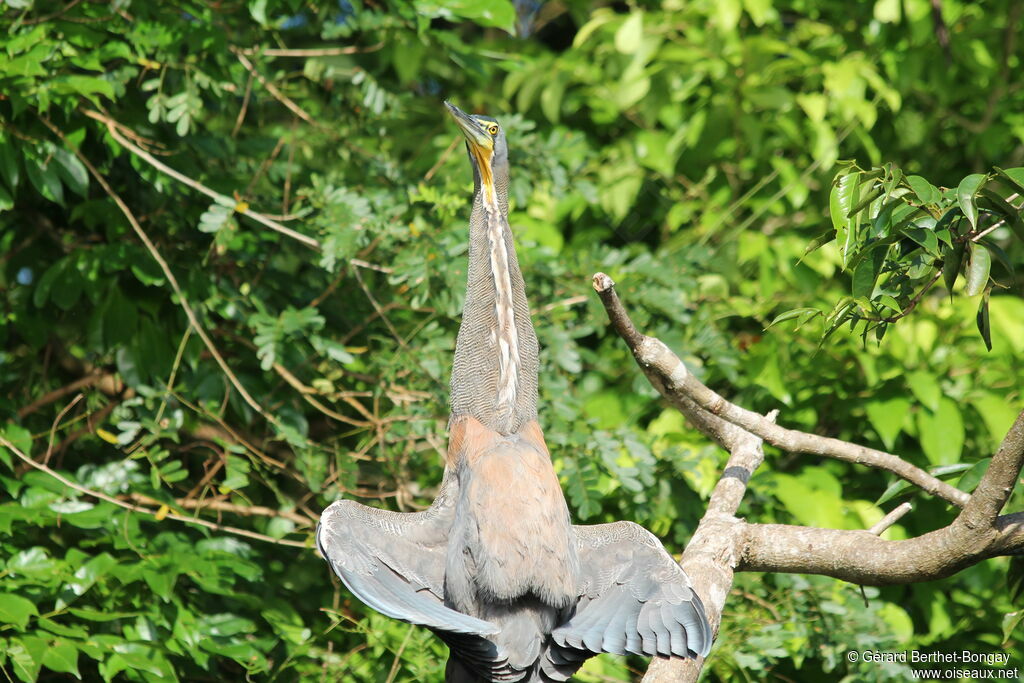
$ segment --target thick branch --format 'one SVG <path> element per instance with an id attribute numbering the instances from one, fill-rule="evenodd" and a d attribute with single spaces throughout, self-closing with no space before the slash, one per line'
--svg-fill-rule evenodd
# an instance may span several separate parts
<path id="1" fill-rule="evenodd" d="M 750 477 L 763 461 L 764 455 L 760 439 L 730 424 L 730 434 L 734 439 L 730 457 L 723 472 L 712 493 L 706 512 L 679 562 L 700 594 L 713 634 L 717 635 L 721 622 L 723 608 L 733 584 L 738 549 L 736 541 L 741 537 L 737 530 L 745 524 L 734 516 L 744 496 Z M 643 679 L 644 683 L 661 683 L 671 681 L 696 681 L 704 664 L 704 658 L 681 660 L 656 659 L 652 661 Z"/>
<path id="2" fill-rule="evenodd" d="M 684 363 L 660 340 L 640 334 L 630 320 L 614 289 L 614 282 L 606 275 L 599 273 L 594 276 L 594 286 L 600 295 L 613 326 L 627 343 L 641 368 L 660 392 L 682 411 L 687 400 L 706 411 L 750 432 L 772 445 L 791 452 L 815 454 L 889 471 L 929 493 L 960 507 L 965 505 L 970 496 L 895 455 L 836 439 L 780 427 L 761 415 L 733 404 L 709 388 L 688 371 Z"/>
<path id="3" fill-rule="evenodd" d="M 747 524 L 743 530 L 737 571 L 800 573 L 825 575 L 863 585 L 888 585 L 920 582 L 944 578 L 990 557 L 1017 553 L 1024 550 L 1024 512 L 998 517 L 994 527 L 971 530 L 957 523 L 909 540 L 887 541 L 867 531 L 825 529 L 775 524 Z"/>
<path id="4" fill-rule="evenodd" d="M 997 517 L 1010 495 L 1024 464 L 1024 410 L 1018 416 L 993 457 L 989 466 L 957 521 L 972 529 L 989 526 Z"/>

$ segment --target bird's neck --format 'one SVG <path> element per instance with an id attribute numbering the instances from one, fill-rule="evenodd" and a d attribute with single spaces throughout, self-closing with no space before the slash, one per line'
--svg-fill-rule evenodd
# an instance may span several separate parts
<path id="1" fill-rule="evenodd" d="M 515 433 L 536 416 L 537 390 L 537 341 L 530 317 L 524 284 L 507 218 L 507 178 L 496 177 L 493 197 L 477 184 L 470 225 L 469 264 L 466 300 L 456 348 L 452 379 L 452 416 L 470 415 L 498 433 Z"/>

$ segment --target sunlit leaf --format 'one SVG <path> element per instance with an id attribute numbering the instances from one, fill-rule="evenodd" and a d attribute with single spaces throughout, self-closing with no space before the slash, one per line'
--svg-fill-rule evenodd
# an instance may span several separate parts
<path id="1" fill-rule="evenodd" d="M 977 210 L 974 199 L 979 189 L 988 177 L 983 174 L 972 174 L 965 177 L 960 183 L 957 189 L 957 200 L 961 209 L 967 217 L 973 227 L 977 229 Z"/>
<path id="2" fill-rule="evenodd" d="M 989 250 L 982 245 L 975 242 L 970 242 L 969 259 L 966 274 L 966 280 L 965 295 L 974 296 L 982 292 L 988 283 L 991 266 L 991 255 Z"/>

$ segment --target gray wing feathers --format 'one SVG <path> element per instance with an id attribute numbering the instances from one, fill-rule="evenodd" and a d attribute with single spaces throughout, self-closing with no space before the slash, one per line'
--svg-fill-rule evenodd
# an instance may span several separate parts
<path id="1" fill-rule="evenodd" d="M 317 548 L 351 592 L 370 607 L 387 616 L 440 631 L 459 634 L 489 635 L 499 631 L 496 625 L 445 607 L 443 603 L 443 583 L 446 536 L 435 511 L 405 514 L 373 509 L 351 501 L 339 501 L 328 507 L 322 515 L 316 533 Z"/>
<path id="2" fill-rule="evenodd" d="M 638 525 L 628 522 L 618 522 L 613 524 L 575 527 L 583 572 L 583 593 L 572 618 L 551 633 L 555 644 L 561 647 L 592 652 L 692 657 L 707 655 L 711 644 L 711 635 L 702 603 L 692 590 L 688 578 L 653 535 Z"/>

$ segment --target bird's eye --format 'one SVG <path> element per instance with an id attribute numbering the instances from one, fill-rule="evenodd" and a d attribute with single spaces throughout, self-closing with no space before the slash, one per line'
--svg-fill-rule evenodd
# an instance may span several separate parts
<path id="1" fill-rule="evenodd" d="M 492 135 L 493 136 L 497 135 L 499 129 L 497 125 L 495 124 L 490 124 L 487 129 L 488 133 Z"/>

